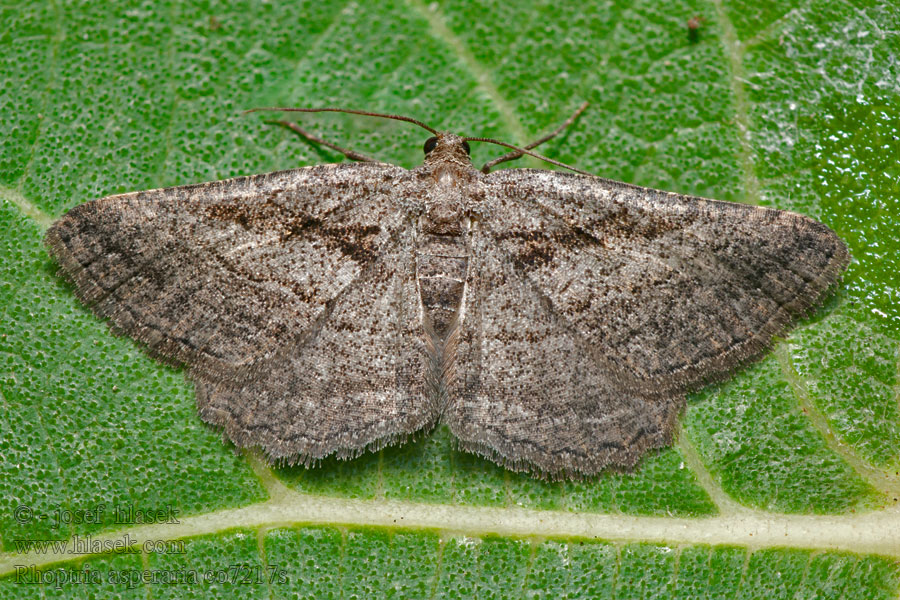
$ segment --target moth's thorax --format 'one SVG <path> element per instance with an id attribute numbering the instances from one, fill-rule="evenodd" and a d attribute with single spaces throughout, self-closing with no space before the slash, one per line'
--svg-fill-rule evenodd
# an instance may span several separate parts
<path id="1" fill-rule="evenodd" d="M 423 212 L 420 218 L 417 240 L 417 277 L 421 303 L 427 327 L 437 340 L 446 341 L 457 324 L 464 293 L 469 254 L 465 233 L 469 198 L 480 174 L 472 165 L 461 138 L 452 134 L 439 134 L 436 146 L 426 156 L 424 164 L 417 169 L 423 188 Z"/>
<path id="2" fill-rule="evenodd" d="M 465 190 L 458 185 L 458 181 L 450 177 L 446 176 L 427 188 L 424 199 L 424 211 L 420 221 L 422 233 L 428 234 L 451 235 L 461 235 L 465 208 Z"/>

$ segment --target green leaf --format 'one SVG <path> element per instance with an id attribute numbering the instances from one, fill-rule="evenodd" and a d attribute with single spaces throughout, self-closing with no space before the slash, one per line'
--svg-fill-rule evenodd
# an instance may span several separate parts
<path id="1" fill-rule="evenodd" d="M 900 5 L 881 2 L 659 2 L 431 3 L 386 3 L 44 2 L 0 4 L 0 256 L 0 597 L 581 597 L 896 598 L 900 584 L 900 386 L 898 382 L 900 326 Z M 543 483 L 457 451 L 442 427 L 407 444 L 345 462 L 328 460 L 316 468 L 269 468 L 254 453 L 238 454 L 195 414 L 193 391 L 179 370 L 160 366 L 129 340 L 118 338 L 76 301 L 40 244 L 44 229 L 68 208 L 103 195 L 342 160 L 240 110 L 265 105 L 342 106 L 413 115 L 441 129 L 526 143 L 560 123 L 585 99 L 591 107 L 566 133 L 541 148 L 547 155 L 603 176 L 678 192 L 795 210 L 825 222 L 847 240 L 854 258 L 838 293 L 756 365 L 690 398 L 675 446 L 650 455 L 631 473 L 608 473 L 587 482 Z M 338 115 L 305 116 L 303 125 L 332 141 L 410 168 L 421 161 L 422 132 L 405 124 Z M 474 149 L 476 163 L 497 155 L 486 145 Z M 695 15 L 705 18 L 693 35 L 686 24 Z M 60 548 L 39 546 L 45 540 L 65 540 Z"/>

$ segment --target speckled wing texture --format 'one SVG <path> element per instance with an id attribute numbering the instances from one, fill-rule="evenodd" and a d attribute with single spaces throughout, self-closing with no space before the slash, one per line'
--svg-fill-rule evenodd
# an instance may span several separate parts
<path id="1" fill-rule="evenodd" d="M 648 449 L 669 444 L 687 391 L 729 375 L 739 366 L 759 357 L 792 322 L 816 306 L 849 262 L 848 249 L 832 230 L 812 219 L 790 212 L 672 194 L 589 176 L 527 169 L 508 169 L 484 177 L 485 198 L 492 212 L 470 229 L 472 260 L 468 274 L 465 309 L 457 334 L 456 370 L 443 419 L 466 448 L 513 468 L 531 470 L 550 477 L 590 475 L 608 466 L 631 467 Z"/>
<path id="2" fill-rule="evenodd" d="M 186 365 L 196 385 L 200 414 L 206 421 L 221 426 L 238 446 L 261 445 L 270 458 L 309 463 L 334 452 L 346 457 L 400 439 L 437 419 L 437 409 L 425 394 L 423 375 L 429 364 L 421 345 L 412 238 L 406 216 L 391 199 L 395 179 L 407 171 L 387 164 L 369 163 L 318 166 L 208 183 L 111 196 L 73 208 L 47 231 L 46 245 L 75 286 L 78 297 L 121 332 L 144 343 L 153 354 L 171 363 Z"/>

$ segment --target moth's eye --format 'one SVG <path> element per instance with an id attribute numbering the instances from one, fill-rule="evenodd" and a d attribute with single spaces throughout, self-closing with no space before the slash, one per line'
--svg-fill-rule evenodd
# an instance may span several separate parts
<path id="1" fill-rule="evenodd" d="M 438 141 L 438 137 L 431 137 L 427 139 L 424 145 L 424 152 L 426 155 L 435 149 Z"/>
<path id="2" fill-rule="evenodd" d="M 467 141 L 464 141 L 463 140 L 462 145 L 467 155 L 470 155 L 471 153 L 470 147 Z"/>

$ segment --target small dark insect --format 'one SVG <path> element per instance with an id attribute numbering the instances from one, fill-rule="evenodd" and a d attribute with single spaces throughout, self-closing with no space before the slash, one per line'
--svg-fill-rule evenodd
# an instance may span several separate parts
<path id="1" fill-rule="evenodd" d="M 692 43 L 696 43 L 699 39 L 699 32 L 706 22 L 705 16 L 695 15 L 688 20 L 687 23 L 688 35 L 689 39 Z"/>
<path id="2" fill-rule="evenodd" d="M 398 441 L 443 422 L 465 448 L 508 467 L 557 478 L 592 475 L 609 466 L 631 468 L 646 451 L 669 444 L 687 392 L 722 378 L 765 353 L 774 338 L 819 304 L 851 259 L 844 243 L 826 225 L 792 212 L 679 195 L 578 173 L 525 169 L 489 170 L 530 152 L 574 120 L 586 104 L 559 129 L 525 147 L 440 131 L 412 118 L 340 109 L 268 109 L 301 112 L 337 111 L 409 121 L 429 131 L 423 165 L 409 171 L 323 141 L 288 122 L 290 129 L 361 162 L 314 166 L 220 181 L 111 196 L 77 206 L 53 224 L 44 240 L 83 303 L 164 361 L 187 366 L 202 419 L 220 427 L 238 447 L 260 446 L 272 461 L 310 464 L 331 454 L 345 459 Z M 497 143 L 512 150 L 476 170 L 470 159 L 469 142 Z"/>

